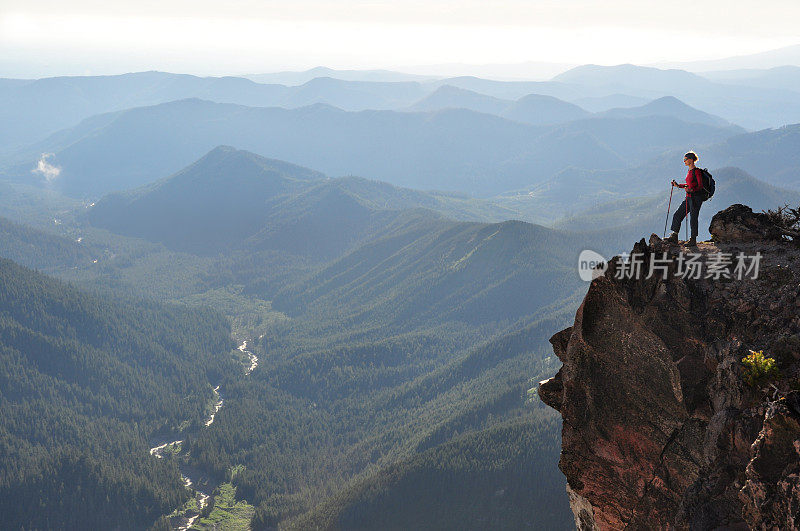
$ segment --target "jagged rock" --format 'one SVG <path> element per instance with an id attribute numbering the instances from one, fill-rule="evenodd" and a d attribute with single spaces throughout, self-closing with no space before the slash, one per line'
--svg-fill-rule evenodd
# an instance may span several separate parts
<path id="1" fill-rule="evenodd" d="M 788 402 L 780 401 L 771 405 L 766 414 L 762 430 L 752 446 L 753 458 L 747 466 L 746 471 L 747 480 L 740 494 L 744 507 L 744 512 L 751 527 L 761 529 L 797 529 L 800 525 L 800 416 L 793 408 L 798 401 L 798 394 L 795 390 Z"/>
<path id="2" fill-rule="evenodd" d="M 541 400 L 546 404 L 555 409 L 560 409 L 561 405 L 560 401 L 563 393 L 563 389 L 559 375 L 540 382 L 538 394 Z"/>
<path id="3" fill-rule="evenodd" d="M 796 529 L 800 522 L 797 471 L 800 442 L 789 444 L 792 435 L 782 410 L 791 414 L 796 400 L 789 387 L 800 375 L 797 334 L 800 330 L 794 301 L 800 291 L 800 249 L 776 238 L 767 246 L 751 237 L 760 231 L 749 208 L 736 205 L 714 216 L 724 241 L 699 244 L 700 259 L 707 265 L 717 253 L 753 255 L 762 252 L 757 278 L 736 279 L 733 263 L 724 271 L 735 278 L 684 278 L 678 275 L 679 253 L 690 249 L 666 245 L 659 237 L 636 243 L 633 252 L 641 253 L 643 272 L 666 258 L 668 277 L 617 278 L 621 257 L 612 258 L 604 275 L 592 281 L 572 326 L 552 336 L 551 343 L 563 366 L 555 377 L 541 383 L 539 394 L 543 401 L 561 412 L 563 422 L 560 467 L 567 477 L 570 500 L 578 529 L 701 529 L 751 527 Z M 771 388 L 746 386 L 742 377 L 742 358 L 751 350 L 761 350 L 777 359 L 783 377 Z M 779 409 L 767 407 L 775 392 L 786 396 Z M 766 468 L 768 462 L 783 463 L 783 467 Z"/>
<path id="4" fill-rule="evenodd" d="M 740 204 L 734 204 L 713 216 L 709 229 L 715 241 L 722 242 L 772 240 L 781 240 L 781 234 L 780 229 L 770 222 L 766 214 L 762 213 L 754 213 L 750 207 Z"/>

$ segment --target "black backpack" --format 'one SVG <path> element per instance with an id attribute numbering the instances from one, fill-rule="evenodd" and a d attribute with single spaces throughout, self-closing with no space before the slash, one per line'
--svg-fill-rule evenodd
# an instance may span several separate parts
<path id="1" fill-rule="evenodd" d="M 700 195 L 703 199 L 705 201 L 709 199 L 714 195 L 715 191 L 715 181 L 713 177 L 710 173 L 707 168 L 696 168 L 701 170 L 701 177 L 703 190 L 701 191 Z"/>

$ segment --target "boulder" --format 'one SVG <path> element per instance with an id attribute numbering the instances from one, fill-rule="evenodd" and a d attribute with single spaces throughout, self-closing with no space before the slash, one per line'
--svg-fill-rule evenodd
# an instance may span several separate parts
<path id="1" fill-rule="evenodd" d="M 767 215 L 763 213 L 754 213 L 750 207 L 740 204 L 734 204 L 714 215 L 709 228 L 714 240 L 720 242 L 742 242 L 768 240 L 782 240 L 780 229 L 771 223 Z"/>

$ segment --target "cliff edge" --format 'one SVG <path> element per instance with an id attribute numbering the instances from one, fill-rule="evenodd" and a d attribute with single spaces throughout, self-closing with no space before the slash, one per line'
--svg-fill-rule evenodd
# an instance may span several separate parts
<path id="1" fill-rule="evenodd" d="M 797 529 L 800 524 L 800 251 L 797 241 L 788 241 L 764 214 L 755 214 L 745 205 L 734 205 L 714 215 L 709 229 L 715 240 L 692 248 L 668 245 L 657 236 L 637 242 L 629 256 L 612 258 L 605 273 L 593 280 L 571 326 L 550 338 L 555 352 L 564 364 L 555 377 L 540 383 L 540 398 L 563 415 L 561 469 L 567 478 L 567 487 L 577 526 L 580 530 L 638 528 L 712 529 L 716 528 Z M 758 350 L 775 361 L 772 367 L 758 360 L 748 365 L 742 361 Z"/>

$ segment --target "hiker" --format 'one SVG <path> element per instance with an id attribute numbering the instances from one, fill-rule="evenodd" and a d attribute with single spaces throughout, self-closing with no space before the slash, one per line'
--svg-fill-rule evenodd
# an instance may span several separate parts
<path id="1" fill-rule="evenodd" d="M 680 184 L 673 179 L 672 185 L 686 190 L 686 198 L 678 208 L 673 217 L 670 236 L 665 240 L 671 243 L 678 243 L 678 234 L 683 220 L 686 216 L 688 211 L 690 218 L 691 237 L 687 243 L 690 246 L 696 246 L 696 240 L 698 232 L 698 218 L 700 208 L 704 199 L 702 192 L 703 188 L 702 171 L 695 165 L 699 158 L 692 150 L 684 155 L 684 165 L 689 168 L 686 178 L 685 184 Z"/>

